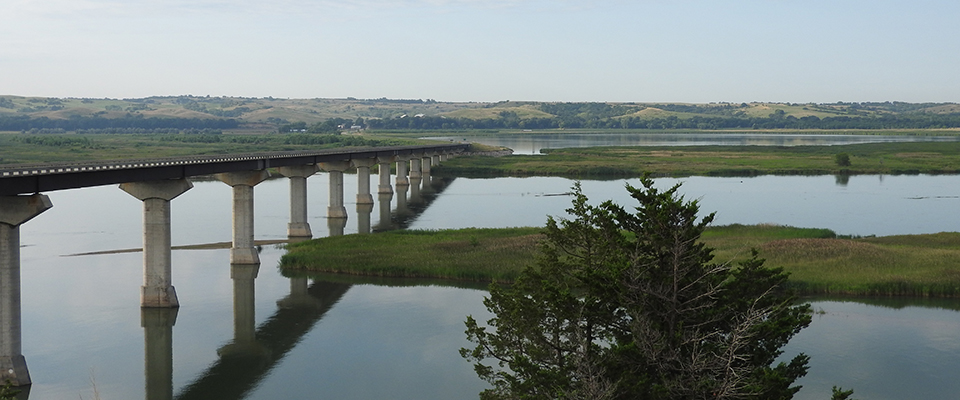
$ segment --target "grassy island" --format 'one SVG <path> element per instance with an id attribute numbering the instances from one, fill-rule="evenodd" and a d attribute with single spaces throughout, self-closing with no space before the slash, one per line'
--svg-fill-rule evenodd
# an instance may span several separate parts
<path id="1" fill-rule="evenodd" d="M 703 241 L 714 248 L 715 262 L 736 262 L 749 258 L 751 248 L 757 248 L 769 267 L 782 267 L 791 274 L 790 284 L 802 294 L 869 295 L 948 297 L 960 296 L 960 233 L 946 233 L 881 237 L 843 238 L 828 230 L 766 225 L 730 225 L 709 228 L 703 236 Z M 437 278 L 473 281 L 511 282 L 523 267 L 534 264 L 540 238 L 540 228 L 506 228 L 423 231 L 396 231 L 365 235 L 352 235 L 323 238 L 291 245 L 281 260 L 281 268 L 288 274 L 328 272 L 375 276 Z"/>
<path id="2" fill-rule="evenodd" d="M 664 146 L 573 148 L 543 150 L 545 155 L 516 155 L 501 157 L 469 157 L 455 158 L 436 168 L 435 173 L 459 176 L 525 176 L 544 175 L 576 178 L 625 177 L 641 176 L 645 171 L 657 176 L 722 176 L 860 174 L 960 174 L 960 142 L 905 142 L 901 143 L 878 143 L 826 146 Z M 838 154 L 845 154 L 846 162 L 838 162 Z"/>

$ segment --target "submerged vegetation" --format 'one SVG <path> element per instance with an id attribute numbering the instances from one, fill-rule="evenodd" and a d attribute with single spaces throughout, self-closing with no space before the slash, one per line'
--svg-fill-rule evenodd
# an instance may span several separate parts
<path id="1" fill-rule="evenodd" d="M 960 296 L 960 233 L 945 233 L 881 237 L 847 238 L 838 237 L 830 230 L 767 225 L 727 225 L 707 228 L 702 237 L 703 242 L 714 248 L 715 262 L 737 263 L 750 258 L 752 248 L 756 248 L 767 265 L 782 267 L 790 274 L 789 285 L 804 294 L 954 297 Z M 521 269 L 535 260 L 541 228 L 504 228 L 425 231 L 397 231 L 378 233 L 373 236 L 356 235 L 322 238 L 289 246 L 289 252 L 281 259 L 281 267 L 288 272 L 334 272 L 363 275 L 401 277 L 433 277 L 450 279 L 509 282 L 515 279 Z"/>

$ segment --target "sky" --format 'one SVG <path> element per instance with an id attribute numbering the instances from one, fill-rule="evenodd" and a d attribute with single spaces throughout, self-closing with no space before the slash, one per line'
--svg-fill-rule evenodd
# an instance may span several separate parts
<path id="1" fill-rule="evenodd" d="M 817 102 L 858 101 L 960 102 L 960 2 L 951 0 L 331 0 L 0 0 L 0 95 L 103 98 L 134 98 L 175 95 L 299 98 L 378 98 L 489 102 L 504 101 L 719 102 Z"/>

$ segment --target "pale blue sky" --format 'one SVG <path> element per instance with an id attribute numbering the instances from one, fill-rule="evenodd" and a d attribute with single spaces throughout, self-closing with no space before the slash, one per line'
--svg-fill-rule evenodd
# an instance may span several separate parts
<path id="1" fill-rule="evenodd" d="M 953 0 L 593 0 L 1 0 L 0 5 L 0 94 L 33 96 L 122 98 L 180 94 L 296 98 L 430 98 L 443 101 L 537 100 L 541 101 L 736 102 L 763 101 L 808 102 L 863 101 L 960 102 L 960 2 Z"/>

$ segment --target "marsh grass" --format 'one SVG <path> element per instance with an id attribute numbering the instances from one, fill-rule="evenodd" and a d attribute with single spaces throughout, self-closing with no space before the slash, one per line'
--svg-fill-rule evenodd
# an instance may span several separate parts
<path id="1" fill-rule="evenodd" d="M 524 266 L 530 263 L 541 237 L 541 228 L 509 228 L 505 229 L 472 229 L 427 231 L 411 230 L 393 231 L 367 235 L 352 235 L 323 238 L 288 246 L 289 252 L 282 257 L 281 264 L 285 269 L 303 269 L 314 271 L 389 277 L 440 278 L 473 281 L 513 281 Z"/>
<path id="2" fill-rule="evenodd" d="M 913 142 L 909 143 L 875 143 L 832 146 L 757 146 L 609 147 L 549 149 L 546 155 L 517 155 L 496 158 L 480 157 L 455 158 L 437 168 L 436 173 L 463 175 L 515 176 L 540 175 L 555 175 L 579 178 L 612 176 L 617 177 L 640 176 L 647 172 L 660 176 L 680 176 L 701 175 L 728 176 L 838 174 L 919 174 L 960 173 L 960 142 Z M 849 155 L 850 165 L 841 166 L 836 163 L 836 152 L 843 152 Z"/>
<path id="3" fill-rule="evenodd" d="M 789 284 L 802 294 L 878 296 L 960 297 L 960 233 L 947 233 L 859 238 L 839 238 L 830 230 L 767 225 L 729 225 L 708 228 L 701 239 L 714 249 L 714 262 L 736 264 L 751 257 L 751 249 L 757 248 L 769 267 L 782 267 L 791 274 Z M 289 251 L 280 261 L 285 273 L 324 272 L 385 277 L 439 278 L 472 281 L 512 281 L 523 267 L 535 263 L 541 228 L 509 228 L 424 231 L 397 231 L 366 235 L 352 235 L 318 239 L 289 246 Z"/>

